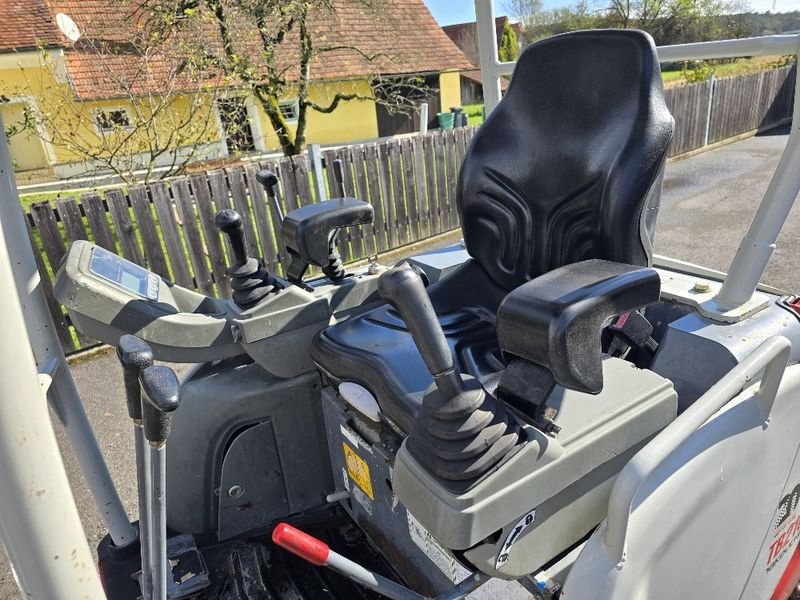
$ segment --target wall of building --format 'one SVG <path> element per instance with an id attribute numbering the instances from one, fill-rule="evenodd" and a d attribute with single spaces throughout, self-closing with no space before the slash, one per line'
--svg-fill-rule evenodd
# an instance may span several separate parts
<path id="1" fill-rule="evenodd" d="M 462 106 L 460 75 L 459 71 L 440 72 L 439 79 L 439 85 L 442 111 L 447 112 L 452 107 Z"/>

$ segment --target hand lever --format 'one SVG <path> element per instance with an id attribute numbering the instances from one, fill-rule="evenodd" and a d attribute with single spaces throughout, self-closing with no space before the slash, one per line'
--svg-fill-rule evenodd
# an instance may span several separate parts
<path id="1" fill-rule="evenodd" d="M 457 395 L 463 388 L 462 380 L 459 373 L 455 367 L 453 357 L 440 324 L 423 283 L 418 273 L 407 263 L 384 272 L 378 279 L 378 293 L 398 312 L 408 328 L 436 385 L 445 396 Z"/>
<path id="2" fill-rule="evenodd" d="M 171 413 L 179 406 L 179 384 L 176 374 L 171 368 L 164 366 L 150 366 L 141 373 L 140 380 L 143 402 L 144 431 L 150 446 L 152 499 L 152 514 L 153 532 L 152 563 L 153 599 L 158 600 L 167 600 L 167 575 L 171 570 L 167 554 L 166 495 L 166 442 L 170 432 Z"/>
<path id="3" fill-rule="evenodd" d="M 233 263 L 228 270 L 233 291 L 233 300 L 240 308 L 247 309 L 255 305 L 270 293 L 282 288 L 256 258 L 249 257 L 245 246 L 244 229 L 242 219 L 238 212 L 232 209 L 224 209 L 218 212 L 215 219 L 218 227 L 229 236 L 235 259 Z"/>
<path id="4" fill-rule="evenodd" d="M 228 208 L 218 212 L 215 219 L 218 227 L 229 237 L 237 265 L 242 265 L 248 262 L 249 257 L 245 245 L 243 223 L 241 217 L 237 211 Z"/>
<path id="5" fill-rule="evenodd" d="M 515 448 L 520 441 L 519 428 L 503 407 L 488 394 L 477 380 L 458 371 L 440 323 L 419 274 L 407 264 L 386 271 L 378 279 L 378 292 L 399 313 L 409 330 L 435 383 L 435 388 L 426 392 L 412 432 L 407 439 L 405 446 L 424 468 L 456 489 L 462 490 L 488 472 Z"/>
<path id="6" fill-rule="evenodd" d="M 275 187 L 278 183 L 278 178 L 276 174 L 271 171 L 265 169 L 257 172 L 256 175 L 256 179 L 264 188 L 273 208 L 276 212 L 278 219 L 282 222 L 284 217 L 282 209 L 277 199 Z"/>
<path id="7" fill-rule="evenodd" d="M 150 599 L 152 591 L 151 572 L 151 542 L 153 538 L 153 531 L 150 511 L 152 503 L 149 484 L 150 464 L 150 454 L 144 450 L 148 440 L 144 437 L 141 392 L 139 377 L 144 370 L 153 365 L 154 359 L 152 351 L 147 343 L 135 336 L 127 334 L 120 338 L 117 348 L 117 356 L 123 368 L 123 376 L 129 417 L 133 420 L 137 477 L 139 516 L 139 536 L 141 564 L 141 577 L 140 584 L 143 598 Z"/>

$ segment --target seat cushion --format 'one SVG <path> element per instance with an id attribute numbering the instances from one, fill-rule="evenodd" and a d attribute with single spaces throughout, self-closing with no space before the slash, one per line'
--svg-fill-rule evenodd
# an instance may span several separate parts
<path id="1" fill-rule="evenodd" d="M 390 306 L 382 306 L 333 326 L 320 333 L 314 341 L 312 352 L 313 359 L 325 374 L 337 384 L 343 381 L 352 381 L 364 386 L 377 398 L 383 412 L 405 431 L 409 432 L 420 406 L 423 393 L 433 383 L 411 335 L 399 315 Z M 477 264 L 470 260 L 448 277 L 427 289 L 459 369 L 491 385 L 494 375 L 504 368 L 497 341 L 495 326 L 496 310 L 506 291 L 493 284 Z"/>

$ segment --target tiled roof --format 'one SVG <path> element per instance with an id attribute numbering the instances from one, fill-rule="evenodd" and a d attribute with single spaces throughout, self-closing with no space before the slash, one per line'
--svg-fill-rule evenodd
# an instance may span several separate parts
<path id="1" fill-rule="evenodd" d="M 477 51 L 477 30 L 476 22 L 456 24 L 442 27 L 443 32 L 460 48 L 467 54 L 473 51 Z M 495 25 L 497 41 L 499 47 L 502 39 L 504 27 L 508 18 L 507 16 L 495 17 Z M 511 27 L 514 31 L 518 38 L 521 34 L 521 27 L 520 23 L 511 23 Z"/>
<path id="2" fill-rule="evenodd" d="M 44 0 L 0 0 L 0 51 L 32 49 L 43 43 L 47 45 L 54 45 L 58 40 L 57 31 L 54 20 Z"/>
<path id="3" fill-rule="evenodd" d="M 334 0 L 335 12 L 316 12 L 308 21 L 317 47 L 347 47 L 319 53 L 310 66 L 312 80 L 331 80 L 357 78 L 379 73 L 387 75 L 435 72 L 471 68 L 470 62 L 436 23 L 422 0 L 386 0 L 378 14 L 351 0 Z M 137 85 L 152 86 L 158 85 L 161 70 L 166 73 L 174 59 L 174 48 L 169 51 L 170 60 L 148 59 L 147 68 L 143 69 L 144 59 L 134 54 L 121 54 L 110 59 L 107 54 L 99 61 L 96 52 L 99 43 L 124 44 L 131 41 L 140 29 L 144 16 L 136 13 L 134 0 L 47 0 L 52 15 L 62 11 L 76 22 L 83 33 L 81 40 L 66 52 L 68 69 L 77 95 L 85 99 L 115 95 L 116 76 L 109 76 L 109 64 L 123 77 L 138 77 Z M 184 41 L 193 42 L 201 41 L 205 49 L 216 52 L 221 50 L 220 38 L 213 24 L 207 19 L 185 24 Z M 243 20 L 236 28 L 234 39 L 237 52 L 250 57 L 261 56 L 257 29 Z M 289 35 L 281 47 L 280 57 L 287 68 L 297 63 L 297 38 Z M 288 68 L 285 78 L 290 81 L 297 79 L 296 69 Z M 152 75 L 142 76 L 146 70 Z M 235 22 L 235 14 L 229 17 Z"/>

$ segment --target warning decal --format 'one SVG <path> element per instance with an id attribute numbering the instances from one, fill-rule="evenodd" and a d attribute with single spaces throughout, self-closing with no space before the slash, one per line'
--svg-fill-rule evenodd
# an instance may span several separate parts
<path id="1" fill-rule="evenodd" d="M 374 500 L 374 495 L 371 483 L 369 468 L 366 462 L 345 442 L 343 442 L 344 455 L 348 473 L 350 477 L 361 490 L 372 500 Z"/>

